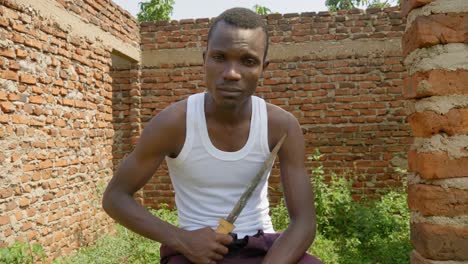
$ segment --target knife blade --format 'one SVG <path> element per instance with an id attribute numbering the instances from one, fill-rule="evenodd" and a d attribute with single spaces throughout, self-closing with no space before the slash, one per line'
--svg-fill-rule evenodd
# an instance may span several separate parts
<path id="1" fill-rule="evenodd" d="M 227 217 L 219 219 L 219 224 L 216 230 L 217 233 L 223 234 L 227 234 L 235 228 L 234 223 L 247 203 L 253 192 L 269 169 L 272 165 L 278 152 L 286 137 L 285 133 L 278 142 L 268 157 L 263 164 L 261 168 L 257 173 L 243 193 Z"/>

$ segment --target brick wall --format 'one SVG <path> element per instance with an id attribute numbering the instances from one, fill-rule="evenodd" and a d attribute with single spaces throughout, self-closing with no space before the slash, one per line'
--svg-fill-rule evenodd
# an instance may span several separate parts
<path id="1" fill-rule="evenodd" d="M 341 11 L 337 13 L 272 14 L 266 18 L 271 37 L 269 58 L 271 62 L 257 90 L 257 95 L 291 112 L 299 119 L 305 134 L 308 155 L 317 147 L 325 156 L 321 162 L 327 170 L 336 172 L 353 171 L 363 177 L 354 184 L 359 193 L 372 194 L 383 187 L 402 183 L 394 168 L 406 166 L 406 153 L 412 140 L 410 130 L 405 120 L 406 116 L 402 99 L 402 80 L 406 75 L 402 61 L 401 38 L 406 25 L 397 8 Z M 209 19 L 190 19 L 178 21 L 141 24 L 142 70 L 141 78 L 142 100 L 142 122 L 146 121 L 169 104 L 204 90 L 202 59 L 201 55 L 206 43 Z M 173 204 L 173 193 L 167 171 L 163 167 L 145 188 L 145 203 L 150 206 L 156 206 L 161 202 Z M 272 187 L 277 188 L 279 183 L 278 172 L 275 168 L 271 179 Z M 281 193 L 272 191 L 272 200 L 276 202 Z M 310 161 L 307 165 L 311 169 L 314 164 Z"/>
<path id="2" fill-rule="evenodd" d="M 84 22 L 89 23 L 98 27 L 103 31 L 108 32 L 127 43 L 135 47 L 139 47 L 139 35 L 134 33 L 139 31 L 139 26 L 137 21 L 130 13 L 111 1 L 107 0 L 76 0 L 72 1 L 68 0 L 54 0 L 61 5 L 71 14 L 79 16 Z"/>
<path id="3" fill-rule="evenodd" d="M 133 66 L 133 69 L 117 69 L 115 68 L 110 72 L 113 82 L 112 86 L 113 90 L 112 94 L 113 124 L 114 135 L 113 146 L 113 158 L 114 172 L 123 158 L 133 150 L 134 143 L 131 138 L 137 136 L 141 132 L 136 125 L 137 123 L 131 112 L 138 108 L 138 102 L 135 103 L 131 96 L 132 89 L 138 89 L 139 77 L 139 70 Z"/>
<path id="4" fill-rule="evenodd" d="M 0 210 L 0 248 L 19 240 L 44 245 L 49 259 L 66 254 L 78 247 L 92 242 L 103 232 L 108 231 L 110 220 L 101 209 L 101 193 L 112 175 L 113 141 L 115 121 L 120 121 L 112 115 L 113 107 L 127 102 L 114 89 L 127 90 L 117 74 L 124 69 L 111 69 L 114 63 L 113 54 L 117 54 L 130 64 L 134 57 L 139 59 L 139 33 L 135 27 L 136 21 L 108 2 L 100 1 L 100 8 L 107 7 L 106 17 L 94 14 L 101 23 L 99 27 L 93 22 L 77 16 L 64 8 L 62 4 L 80 14 L 91 12 L 86 4 L 75 1 L 82 11 L 70 5 L 70 1 L 40 0 L 36 1 L 14 0 L 2 0 L 0 7 Z M 129 32 L 116 31 L 109 18 L 128 26 Z M 116 86 L 112 87 L 112 77 L 116 78 Z M 114 17 L 120 17 L 123 22 L 117 21 Z M 108 28 L 101 26 L 107 24 L 112 26 Z"/>
<path id="5" fill-rule="evenodd" d="M 406 0 L 403 5 L 403 12 L 409 19 L 403 39 L 403 47 L 408 74 L 405 83 L 404 95 L 412 100 L 412 110 L 408 119 L 412 129 L 415 139 L 408 156 L 409 167 L 413 173 L 409 179 L 408 196 L 408 203 L 411 210 L 411 241 L 415 249 L 411 255 L 411 263 L 421 264 L 444 263 L 466 263 L 468 259 L 468 151 L 468 7 L 468 2 L 463 0 L 446 1 L 416 0 Z"/>

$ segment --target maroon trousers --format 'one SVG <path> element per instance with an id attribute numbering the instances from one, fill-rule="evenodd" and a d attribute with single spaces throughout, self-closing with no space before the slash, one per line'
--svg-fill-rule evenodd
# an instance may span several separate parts
<path id="1" fill-rule="evenodd" d="M 274 241 L 281 235 L 278 233 L 266 234 L 260 231 L 255 236 L 248 236 L 242 239 L 237 239 L 235 235 L 233 243 L 229 247 L 229 252 L 218 264 L 248 264 L 261 263 L 268 250 L 270 249 Z M 191 262 L 184 256 L 165 245 L 162 245 L 160 250 L 161 260 L 161 264 L 188 264 Z M 297 264 L 323 264 L 320 260 L 308 254 L 304 254 Z"/>

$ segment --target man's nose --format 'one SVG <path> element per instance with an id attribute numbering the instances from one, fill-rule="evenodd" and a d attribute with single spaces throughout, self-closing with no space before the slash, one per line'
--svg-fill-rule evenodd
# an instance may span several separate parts
<path id="1" fill-rule="evenodd" d="M 237 63 L 227 62 L 224 68 L 223 74 L 223 78 L 227 80 L 240 80 L 241 78 L 240 70 L 236 64 Z"/>

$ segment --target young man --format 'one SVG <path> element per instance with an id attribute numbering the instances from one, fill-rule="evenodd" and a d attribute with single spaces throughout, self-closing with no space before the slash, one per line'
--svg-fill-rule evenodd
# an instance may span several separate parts
<path id="1" fill-rule="evenodd" d="M 162 243 L 161 254 L 164 263 L 322 263 L 315 258 L 305 253 L 315 237 L 315 211 L 312 191 L 305 167 L 305 147 L 301 128 L 293 115 L 253 95 L 258 81 L 268 64 L 266 57 L 268 46 L 268 34 L 262 18 L 248 9 L 234 8 L 223 12 L 213 23 L 209 31 L 207 48 L 203 55 L 207 91 L 171 105 L 152 119 L 145 128 L 135 149 L 123 162 L 108 186 L 103 199 L 103 207 L 109 215 L 128 228 L 146 237 Z M 267 183 L 265 178 L 258 186 L 235 223 L 234 235 L 219 234 L 214 231 L 220 218 L 226 217 L 258 171 L 273 148 L 285 133 L 287 136 L 279 152 L 282 184 L 291 222 L 288 228 L 280 234 L 275 234 L 268 214 Z M 145 185 L 164 159 L 166 159 L 176 196 L 180 227 L 173 226 L 152 215 L 132 198 L 133 194 Z"/>

